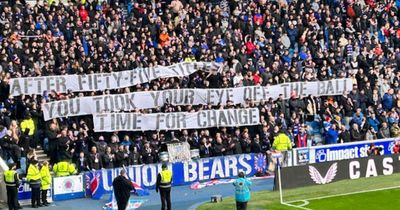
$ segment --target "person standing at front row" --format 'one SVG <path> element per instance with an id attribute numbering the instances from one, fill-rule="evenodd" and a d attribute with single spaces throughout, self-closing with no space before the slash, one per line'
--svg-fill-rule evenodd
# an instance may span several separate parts
<path id="1" fill-rule="evenodd" d="M 4 181 L 6 186 L 7 194 L 7 202 L 9 209 L 9 210 L 13 210 L 22 209 L 19 204 L 18 201 L 18 194 L 19 180 L 19 176 L 16 171 L 16 163 L 15 165 L 14 163 L 9 165 L 9 170 L 5 171 L 4 174 Z"/>
<path id="2" fill-rule="evenodd" d="M 234 181 L 233 185 L 235 186 L 235 197 L 237 210 L 246 210 L 247 208 L 247 204 L 250 199 L 251 193 L 250 195 L 250 191 L 251 181 L 246 178 L 244 172 L 239 172 L 238 176 L 240 177 Z"/>
<path id="3" fill-rule="evenodd" d="M 120 175 L 113 180 L 113 187 L 116 200 L 117 200 L 118 210 L 125 210 L 127 207 L 129 201 L 130 195 L 130 193 L 133 189 L 136 193 L 136 190 L 133 185 L 131 181 L 127 178 L 126 171 L 127 170 L 123 169 L 120 171 Z"/>
<path id="4" fill-rule="evenodd" d="M 32 194 L 31 196 L 32 208 L 37 208 L 42 206 L 40 202 L 40 194 L 41 180 L 41 176 L 37 160 L 32 160 L 31 164 L 29 166 L 26 178 L 31 188 Z"/>
<path id="5" fill-rule="evenodd" d="M 50 188 L 52 180 L 52 179 L 47 161 L 44 161 L 42 167 L 40 171 L 41 177 L 41 199 L 42 203 L 44 206 L 48 206 L 49 204 L 47 200 L 47 193 Z"/>
<path id="6" fill-rule="evenodd" d="M 161 210 L 166 210 L 164 209 L 171 210 L 171 199 L 170 195 L 171 191 L 172 175 L 172 171 L 168 169 L 167 164 L 163 163 L 162 166 L 162 171 L 158 174 L 157 179 L 156 188 L 156 192 L 160 192 L 161 204 Z M 167 208 L 164 207 L 168 206 L 167 207 Z"/>

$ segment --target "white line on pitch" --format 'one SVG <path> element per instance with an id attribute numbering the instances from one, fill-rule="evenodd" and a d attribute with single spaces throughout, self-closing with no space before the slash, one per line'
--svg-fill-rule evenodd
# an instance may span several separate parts
<path id="1" fill-rule="evenodd" d="M 290 201 L 287 203 L 301 202 L 305 200 L 307 201 L 314 200 L 324 199 L 326 198 L 337 197 L 341 196 L 357 194 L 371 192 L 386 190 L 400 188 L 400 186 L 392 186 L 394 187 L 378 188 L 380 189 L 366 190 L 358 191 L 349 193 L 345 193 L 333 195 L 324 196 L 318 197 L 307 199 L 300 200 Z"/>

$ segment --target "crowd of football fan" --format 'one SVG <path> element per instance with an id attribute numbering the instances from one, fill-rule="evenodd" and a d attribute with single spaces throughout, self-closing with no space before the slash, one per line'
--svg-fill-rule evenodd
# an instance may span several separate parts
<path id="1" fill-rule="evenodd" d="M 399 118 L 400 108 L 400 32 L 399 15 L 400 1 L 350 0 L 203 0 L 103 1 L 95 0 L 70 1 L 63 5 L 54 0 L 40 1 L 34 5 L 14 0 L 0 6 L 0 153 L 4 159 L 18 163 L 22 157 L 29 160 L 35 157 L 33 148 L 42 147 L 50 157 L 52 164 L 64 159 L 72 160 L 80 170 L 118 167 L 124 165 L 145 164 L 157 162 L 159 152 L 165 150 L 165 142 L 187 141 L 193 149 L 199 149 L 201 157 L 268 151 L 273 147 L 274 138 L 282 129 L 292 141 L 294 147 L 303 147 L 318 143 L 330 144 L 400 136 Z M 261 125 L 236 128 L 217 128 L 196 130 L 99 133 L 93 132 L 91 116 L 63 118 L 44 122 L 40 104 L 52 101 L 84 96 L 179 88 L 220 88 L 259 85 L 271 85 L 285 82 L 327 80 L 335 78 L 351 78 L 353 82 L 353 91 L 330 97 L 298 96 L 294 91 L 289 100 L 277 99 L 267 99 L 259 103 L 249 102 L 239 105 L 229 105 L 222 108 L 243 107 L 259 107 L 261 114 Z M 85 74 L 118 71 L 158 65 L 165 66 L 184 61 L 214 61 L 225 64 L 221 72 L 198 72 L 188 77 L 161 79 L 128 88 L 93 92 L 61 94 L 50 90 L 38 95 L 9 96 L 9 78 L 73 74 Z M 185 111 L 220 108 L 219 106 L 175 106 L 168 105 L 151 110 L 133 110 L 141 113 Z"/>

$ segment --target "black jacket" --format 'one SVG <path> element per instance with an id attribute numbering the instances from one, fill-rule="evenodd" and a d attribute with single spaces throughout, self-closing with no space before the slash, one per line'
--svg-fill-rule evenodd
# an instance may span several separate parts
<path id="1" fill-rule="evenodd" d="M 113 181 L 113 186 L 115 197 L 118 203 L 128 202 L 130 195 L 130 193 L 133 189 L 136 193 L 136 190 L 130 180 L 123 176 L 117 176 Z"/>

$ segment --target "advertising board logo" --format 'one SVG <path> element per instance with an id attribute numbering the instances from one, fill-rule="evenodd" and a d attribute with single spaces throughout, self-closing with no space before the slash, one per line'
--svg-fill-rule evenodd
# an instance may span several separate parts
<path id="1" fill-rule="evenodd" d="M 318 162 L 325 162 L 327 158 L 327 155 L 325 151 L 323 150 L 325 149 L 321 149 L 317 151 L 316 154 L 316 159 L 320 161 Z"/>
<path id="2" fill-rule="evenodd" d="M 309 166 L 309 173 L 312 180 L 317 184 L 326 184 L 332 182 L 335 177 L 336 177 L 337 171 L 337 163 L 333 163 L 335 164 L 332 164 L 324 177 L 322 177 L 322 176 L 318 170 L 313 166 Z"/>
<path id="3" fill-rule="evenodd" d="M 73 191 L 73 180 L 71 179 L 68 179 L 64 180 L 64 181 L 62 185 L 62 191 L 65 192 L 69 192 Z"/>

